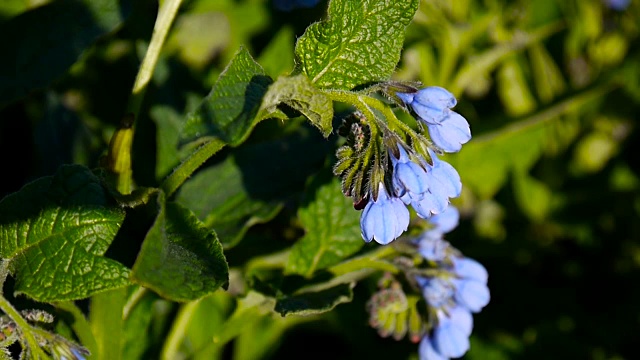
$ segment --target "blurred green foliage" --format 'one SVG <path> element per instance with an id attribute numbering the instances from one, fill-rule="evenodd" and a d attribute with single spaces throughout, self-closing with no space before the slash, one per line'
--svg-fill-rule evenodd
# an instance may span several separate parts
<path id="1" fill-rule="evenodd" d="M 446 87 L 458 97 L 457 111 L 469 119 L 474 137 L 461 153 L 445 157 L 459 170 L 464 186 L 463 196 L 455 201 L 464 216 L 460 227 L 447 238 L 467 255 L 483 263 L 490 272 L 491 303 L 476 319 L 469 359 L 636 359 L 636 342 L 640 324 L 640 291 L 633 286 L 640 278 L 640 133 L 637 116 L 640 111 L 640 3 L 633 1 L 623 12 L 607 8 L 606 1 L 560 0 L 520 1 L 494 0 L 422 0 L 407 35 L 395 78 Z M 282 275 L 268 272 L 272 264 L 284 261 L 273 251 L 310 246 L 323 245 L 302 232 L 323 222 L 315 216 L 318 204 L 304 205 L 306 178 L 332 167 L 335 135 L 324 141 L 312 127 L 300 121 L 270 121 L 259 123 L 245 143 L 232 150 L 222 150 L 177 193 L 178 202 L 192 209 L 202 225 L 218 230 L 231 269 L 229 289 L 181 306 L 147 293 L 122 323 L 110 325 L 128 290 L 100 294 L 92 302 L 89 325 L 73 307 L 58 306 L 61 330 L 68 323 L 87 347 L 115 352 L 124 348 L 125 359 L 164 357 L 168 359 L 359 358 L 416 358 L 417 344 L 380 338 L 367 324 L 365 304 L 375 285 L 375 278 L 348 289 L 330 288 L 319 307 L 337 306 L 332 312 L 304 317 L 273 315 L 273 301 L 254 291 L 239 301 L 233 296 L 244 291 L 234 277 L 241 273 L 254 274 L 254 286 Z M 126 103 L 155 21 L 158 4 L 150 0 L 51 1 L 3 0 L 0 7 L 0 148 L 4 156 L 2 198 L 37 177 L 54 174 L 59 165 L 73 163 L 96 167 L 126 110 Z M 159 61 L 136 128 L 133 156 L 134 180 L 138 186 L 156 186 L 187 153 L 176 150 L 181 116 L 195 108 L 242 45 L 273 79 L 294 69 L 294 42 L 309 24 L 324 17 L 326 1 L 313 8 L 281 13 L 267 0 L 190 0 L 182 6 Z M 76 9 L 65 24 L 50 23 L 41 14 L 50 7 L 66 10 Z M 127 264 L 131 249 L 117 243 L 110 254 Z M 280 302 L 299 300 L 304 291 L 289 283 L 291 293 L 281 295 Z M 224 193 L 200 190 L 215 183 L 227 185 Z M 98 342 L 90 345 L 82 337 L 91 328 Z M 20 289 L 20 284 L 7 283 L 6 295 Z M 14 299 L 18 307 L 31 306 L 27 299 Z M 140 231 L 136 224 L 125 224 L 130 232 Z M 292 273 L 308 273 L 290 264 Z M 352 301 L 341 305 L 343 296 L 352 296 Z M 353 214 L 341 215 L 347 223 Z"/>

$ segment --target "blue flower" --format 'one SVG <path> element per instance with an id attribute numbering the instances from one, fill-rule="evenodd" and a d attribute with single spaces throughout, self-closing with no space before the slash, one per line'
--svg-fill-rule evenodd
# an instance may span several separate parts
<path id="1" fill-rule="evenodd" d="M 389 196 L 383 184 L 379 183 L 378 199 L 373 199 L 373 194 L 370 195 L 370 199 L 363 211 L 360 220 L 361 232 L 362 236 L 367 243 L 373 240 L 384 245 L 388 244 L 402 234 L 408 227 L 410 216 L 408 210 L 402 201 L 398 198 Z"/>
<path id="2" fill-rule="evenodd" d="M 462 185 L 459 175 L 453 166 L 437 157 L 436 153 L 429 149 L 429 153 L 432 159 L 433 165 L 424 162 L 427 174 L 426 181 L 428 187 L 428 191 L 422 195 L 420 199 L 412 201 L 411 204 L 421 218 L 428 218 L 432 215 L 442 213 L 447 209 L 449 202 L 449 198 L 457 197 L 461 194 Z"/>
<path id="3" fill-rule="evenodd" d="M 442 238 L 442 234 L 433 230 L 429 230 L 424 232 L 421 236 L 416 239 L 418 250 L 422 257 L 430 261 L 441 262 L 445 260 L 448 256 L 451 248 L 450 244 Z"/>
<path id="4" fill-rule="evenodd" d="M 429 221 L 434 227 L 425 233 L 433 233 L 435 237 L 438 234 L 442 235 L 449 232 L 456 228 L 458 224 L 460 216 L 459 212 L 456 207 L 452 206 L 448 206 L 442 213 L 436 214 L 429 218 Z"/>
<path id="5" fill-rule="evenodd" d="M 471 134 L 468 122 L 459 114 L 451 110 L 457 102 L 454 96 L 444 88 L 434 86 L 424 88 L 414 93 L 396 93 L 397 96 L 405 103 L 411 106 L 420 119 L 427 125 L 430 136 L 435 145 L 446 152 L 458 152 L 463 144 L 467 142 L 471 139 Z"/>
<path id="6" fill-rule="evenodd" d="M 485 267 L 475 260 L 470 258 L 464 257 L 455 257 L 452 259 L 453 271 L 458 277 L 478 281 L 484 284 L 486 284 L 488 280 L 488 273 Z"/>
<path id="7" fill-rule="evenodd" d="M 458 173 L 452 165 L 438 158 L 436 153 L 429 148 L 429 153 L 431 157 L 433 164 L 428 171 L 430 172 L 429 183 L 429 189 L 437 189 L 439 194 L 444 197 L 453 198 L 460 196 L 462 187 L 462 184 Z"/>
<path id="8" fill-rule="evenodd" d="M 452 282 L 446 279 L 439 277 L 428 278 L 420 277 L 415 278 L 422 289 L 423 296 L 429 305 L 434 308 L 444 308 L 448 306 L 453 298 L 455 293 L 455 289 Z"/>
<path id="9" fill-rule="evenodd" d="M 393 176 L 392 181 L 396 195 L 400 197 L 405 204 L 408 204 L 417 199 L 421 198 L 422 194 L 428 190 L 427 186 L 428 182 L 427 174 L 424 168 L 420 165 L 410 160 L 409 156 L 402 146 L 398 146 L 399 158 L 397 159 L 391 154 L 391 158 L 393 165 Z"/>
<path id="10" fill-rule="evenodd" d="M 475 313 L 480 312 L 482 308 L 488 304 L 490 300 L 490 293 L 486 284 L 472 279 L 454 279 L 452 281 L 455 287 L 455 293 L 454 297 L 456 302 L 470 311 Z"/>
<path id="11" fill-rule="evenodd" d="M 449 360 L 449 358 L 441 355 L 434 347 L 432 343 L 432 339 L 426 334 L 422 339 L 419 346 L 419 352 L 420 360 Z"/>
<path id="12" fill-rule="evenodd" d="M 470 346 L 469 339 L 473 326 L 473 319 L 471 313 L 467 310 L 461 307 L 454 307 L 445 312 L 440 309 L 437 313 L 437 322 L 431 333 L 424 336 L 421 342 L 419 350 L 421 360 L 431 360 L 448 359 L 452 357 L 459 357 L 463 355 L 467 352 Z"/>
<path id="13" fill-rule="evenodd" d="M 470 346 L 469 335 L 467 334 L 452 321 L 442 321 L 435 329 L 433 333 L 433 340 L 434 348 L 443 356 L 449 358 L 453 357 L 454 358 L 460 357 L 468 351 Z"/>

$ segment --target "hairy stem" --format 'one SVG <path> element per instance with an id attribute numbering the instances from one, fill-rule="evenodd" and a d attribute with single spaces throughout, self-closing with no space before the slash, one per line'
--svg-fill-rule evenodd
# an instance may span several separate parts
<path id="1" fill-rule="evenodd" d="M 161 186 L 167 197 L 171 196 L 202 164 L 217 152 L 225 146 L 225 142 L 219 139 L 215 138 L 204 143 L 186 158 L 164 181 Z"/>

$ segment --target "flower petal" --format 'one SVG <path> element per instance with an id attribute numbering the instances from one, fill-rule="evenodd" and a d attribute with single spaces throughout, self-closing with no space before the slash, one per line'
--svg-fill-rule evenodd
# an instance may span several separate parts
<path id="1" fill-rule="evenodd" d="M 446 321 L 439 324 L 435 329 L 433 335 L 433 341 L 434 349 L 444 357 L 455 358 L 460 357 L 468 351 L 470 346 L 468 334 L 463 330 L 456 326 L 450 321 Z"/>
<path id="2" fill-rule="evenodd" d="M 447 90 L 441 87 L 435 86 L 431 86 L 422 89 L 417 92 L 414 97 L 413 101 L 420 104 L 442 110 L 447 109 L 454 107 L 457 103 L 455 96 Z"/>
<path id="3" fill-rule="evenodd" d="M 470 258 L 464 257 L 454 257 L 452 260 L 454 273 L 459 277 L 464 279 L 475 280 L 480 282 L 486 285 L 488 278 L 488 273 L 485 267 L 481 264 L 475 260 Z"/>
<path id="4" fill-rule="evenodd" d="M 435 349 L 432 344 L 432 339 L 425 335 L 422 339 L 419 346 L 419 352 L 420 360 L 448 360 L 448 358 L 444 357 L 438 353 Z"/>
<path id="5" fill-rule="evenodd" d="M 456 279 L 452 280 L 456 286 L 455 299 L 457 303 L 475 313 L 479 312 L 482 308 L 488 304 L 490 300 L 490 295 L 488 287 L 483 282 L 472 280 Z"/>

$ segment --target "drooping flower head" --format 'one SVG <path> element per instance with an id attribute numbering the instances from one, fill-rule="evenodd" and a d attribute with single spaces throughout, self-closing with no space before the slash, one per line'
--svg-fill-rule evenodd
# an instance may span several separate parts
<path id="1" fill-rule="evenodd" d="M 404 93 L 400 92 L 396 93 L 397 97 L 412 108 L 419 118 L 427 127 L 431 138 L 435 145 L 446 152 L 457 152 L 461 149 L 462 145 L 468 142 L 471 138 L 471 133 L 467 120 L 459 114 L 451 110 L 457 102 L 453 94 L 441 87 L 433 86 L 421 89 L 414 93 Z"/>

